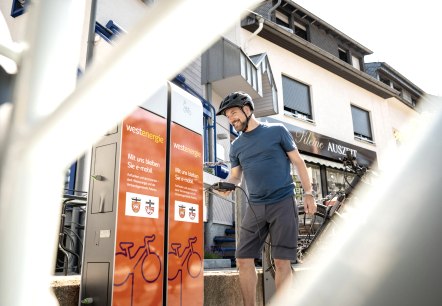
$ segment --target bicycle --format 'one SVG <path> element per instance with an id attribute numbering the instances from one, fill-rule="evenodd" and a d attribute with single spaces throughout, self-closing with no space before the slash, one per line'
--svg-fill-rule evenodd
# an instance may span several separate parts
<path id="1" fill-rule="evenodd" d="M 77 193 L 83 193 L 83 195 L 64 194 L 63 198 L 62 209 L 59 232 L 58 248 L 57 259 L 55 269 L 55 273 L 62 272 L 66 277 L 70 272 L 73 273 L 79 274 L 81 270 L 81 264 L 82 260 L 81 257 L 83 246 L 83 236 L 82 231 L 84 231 L 84 224 L 81 224 L 74 221 L 72 217 L 73 211 L 77 209 L 84 212 L 87 202 L 87 197 L 85 192 L 74 191 Z"/>
<path id="2" fill-rule="evenodd" d="M 295 263 L 302 263 L 304 259 L 309 253 L 313 246 L 318 245 L 325 247 L 327 240 L 331 236 L 324 234 L 332 232 L 336 229 L 336 222 L 335 217 L 340 218 L 348 200 L 355 186 L 362 180 L 368 169 L 367 167 L 360 166 L 357 162 L 355 157 L 351 155 L 348 150 L 346 155 L 342 160 L 345 172 L 344 178 L 349 187 L 338 191 L 334 194 L 328 194 L 325 198 L 317 200 L 317 212 L 312 216 L 308 216 L 304 211 L 304 205 L 298 205 L 298 229 L 297 252 L 297 259 Z M 275 267 L 271 252 L 271 237 L 267 236 L 264 248 L 264 258 L 267 268 L 265 272 L 270 272 L 273 278 L 275 277 Z M 354 175 L 351 182 L 348 181 L 348 174 Z"/>

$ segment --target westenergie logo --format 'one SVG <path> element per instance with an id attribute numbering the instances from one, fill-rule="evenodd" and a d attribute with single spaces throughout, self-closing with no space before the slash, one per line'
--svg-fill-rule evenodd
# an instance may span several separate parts
<path id="1" fill-rule="evenodd" d="M 194 156 L 194 157 L 199 158 L 201 155 L 202 154 L 198 151 L 191 148 L 184 146 L 186 145 L 175 143 L 173 143 L 174 148 L 179 149 L 177 150 L 183 151 Z"/>
<path id="2" fill-rule="evenodd" d="M 140 128 L 135 127 L 128 124 L 126 124 L 127 131 L 129 131 L 133 133 L 134 134 L 142 136 L 152 140 L 156 142 L 154 143 L 164 143 L 164 138 L 159 135 L 154 134 L 144 130 Z"/>

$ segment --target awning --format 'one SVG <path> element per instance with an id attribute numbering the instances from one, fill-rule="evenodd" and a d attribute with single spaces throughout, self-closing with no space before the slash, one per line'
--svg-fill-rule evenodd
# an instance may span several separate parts
<path id="1" fill-rule="evenodd" d="M 300 154 L 301 156 L 304 160 L 306 162 L 322 165 L 332 168 L 344 170 L 345 169 L 342 163 L 340 163 L 332 161 L 319 158 L 303 154 Z"/>

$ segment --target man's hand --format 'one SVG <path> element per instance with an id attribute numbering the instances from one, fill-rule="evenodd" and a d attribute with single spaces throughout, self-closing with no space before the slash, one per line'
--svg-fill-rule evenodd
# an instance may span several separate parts
<path id="1" fill-rule="evenodd" d="M 304 210 L 308 215 L 312 215 L 316 213 L 317 209 L 317 205 L 313 196 L 309 194 L 305 194 L 303 198 Z"/>
<path id="2" fill-rule="evenodd" d="M 236 186 L 235 184 L 226 182 L 219 182 L 212 185 L 211 188 L 214 191 L 218 194 L 222 195 L 222 196 L 226 197 L 229 195 L 235 190 Z"/>
<path id="3" fill-rule="evenodd" d="M 228 191 L 214 190 L 215 193 L 220 195 L 224 197 L 227 197 L 234 191 L 230 190 Z"/>

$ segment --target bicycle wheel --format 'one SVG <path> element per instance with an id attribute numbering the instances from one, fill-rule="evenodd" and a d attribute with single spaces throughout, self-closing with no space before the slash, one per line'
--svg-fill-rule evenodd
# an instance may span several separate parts
<path id="1" fill-rule="evenodd" d="M 130 259 L 130 258 L 126 256 L 127 255 L 121 253 L 117 253 L 115 257 L 115 261 L 114 280 L 114 285 L 116 286 L 120 286 L 124 284 L 128 279 L 130 275 L 133 271 L 132 272 L 133 264 Z"/>
<path id="2" fill-rule="evenodd" d="M 154 282 L 159 278 L 161 271 L 161 261 L 159 256 L 155 253 L 147 253 L 142 262 L 141 266 L 141 270 L 143 278 L 146 282 L 150 283 Z"/>
<path id="3" fill-rule="evenodd" d="M 198 252 L 193 252 L 189 257 L 187 264 L 187 269 L 190 277 L 194 278 L 198 277 L 202 270 L 202 261 L 201 257 Z"/>

